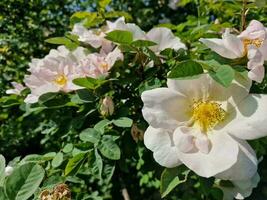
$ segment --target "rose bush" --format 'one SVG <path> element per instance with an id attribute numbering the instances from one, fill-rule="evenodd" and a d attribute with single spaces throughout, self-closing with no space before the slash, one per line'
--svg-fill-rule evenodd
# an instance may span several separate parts
<path id="1" fill-rule="evenodd" d="M 220 17 L 210 22 L 202 8 L 200 2 L 182 1 L 170 1 L 165 4 L 173 10 L 180 9 L 192 5 L 197 5 L 197 18 L 189 16 L 186 22 L 177 25 L 162 23 L 145 31 L 135 23 L 128 23 L 132 18 L 128 12 L 111 10 L 112 2 L 107 0 L 97 1 L 96 11 L 74 13 L 70 19 L 71 29 L 62 37 L 47 38 L 46 42 L 59 46 L 50 50 L 46 56 L 32 59 L 22 82 L 12 82 L 12 86 L 0 100 L 1 106 L 6 109 L 19 109 L 23 113 L 20 119 L 37 116 L 39 125 L 35 131 L 44 135 L 39 142 L 45 151 L 36 151 L 32 154 L 15 158 L 9 162 L 3 157 L 8 156 L 8 152 L 1 152 L 0 159 L 0 199 L 20 200 L 27 199 L 126 199 L 160 199 L 159 192 L 162 198 L 177 199 L 243 199 L 249 197 L 260 181 L 261 172 L 258 168 L 264 153 L 264 140 L 257 140 L 267 135 L 267 99 L 264 89 L 266 83 L 264 65 L 266 58 L 266 29 L 264 23 L 253 17 L 246 28 L 248 8 L 259 8 L 259 2 L 233 2 L 226 5 L 237 5 L 234 9 L 241 14 L 241 20 L 237 20 L 230 24 L 222 23 Z M 131 181 L 137 179 L 140 187 L 138 192 Z M 209 1 L 212 12 L 216 13 L 216 7 Z M 235 27 L 242 24 L 242 28 L 239 32 Z"/>

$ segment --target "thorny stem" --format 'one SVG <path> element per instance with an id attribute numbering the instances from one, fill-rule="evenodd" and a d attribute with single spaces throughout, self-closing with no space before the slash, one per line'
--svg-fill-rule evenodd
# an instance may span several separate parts
<path id="1" fill-rule="evenodd" d="M 244 31 L 246 27 L 246 21 L 247 7 L 247 0 L 243 0 L 243 5 L 241 17 L 241 28 L 240 32 Z"/>

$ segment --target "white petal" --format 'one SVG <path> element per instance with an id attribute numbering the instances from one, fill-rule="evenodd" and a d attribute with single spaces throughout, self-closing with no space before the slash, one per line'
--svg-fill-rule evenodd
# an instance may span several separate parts
<path id="1" fill-rule="evenodd" d="M 263 55 L 263 59 L 266 60 L 267 60 L 267 38 L 266 38 L 263 43 L 261 47 L 258 49 L 260 50 L 262 55 Z"/>
<path id="2" fill-rule="evenodd" d="M 247 140 L 254 139 L 267 136 L 267 114 L 266 116 L 267 110 L 267 95 L 251 94 L 241 102 L 233 113 L 229 117 L 233 119 L 227 126 L 226 129 L 229 133 L 239 138 Z"/>
<path id="3" fill-rule="evenodd" d="M 232 167 L 225 171 L 216 175 L 216 177 L 221 179 L 228 180 L 246 180 L 251 178 L 257 171 L 257 166 L 258 162 L 254 151 L 246 141 L 235 138 L 239 146 L 239 151 L 237 161 Z"/>
<path id="4" fill-rule="evenodd" d="M 262 23 L 256 20 L 252 20 L 249 24 L 247 28 L 238 36 L 242 38 L 253 39 L 259 39 L 257 38 L 264 39 L 266 36 L 266 32 L 265 28 Z"/>
<path id="5" fill-rule="evenodd" d="M 188 168 L 192 170 L 199 175 L 205 177 L 211 177 L 232 167 L 237 161 L 238 151 L 239 153 L 238 143 L 232 138 L 228 135 L 224 133 L 220 132 L 209 134 L 209 138 L 211 142 L 211 149 L 209 153 L 205 154 L 198 151 L 190 153 L 184 153 L 179 150 L 179 158 Z"/>
<path id="6" fill-rule="evenodd" d="M 174 146 L 172 146 L 171 138 L 169 134 L 166 130 L 160 129 L 156 129 L 150 126 L 146 131 L 144 135 L 144 140 L 145 146 L 149 149 L 153 151 L 153 155 L 155 160 L 161 165 L 170 168 L 178 166 L 182 163 L 180 161 L 178 158 L 177 148 Z"/>
<path id="7" fill-rule="evenodd" d="M 235 53 L 232 49 L 228 49 L 225 45 L 223 40 L 221 39 L 214 38 L 210 39 L 206 39 L 202 38 L 198 41 L 201 41 L 203 43 L 213 51 L 214 51 L 223 57 L 227 58 L 232 59 L 238 58 L 239 56 L 235 54 Z"/>
<path id="8" fill-rule="evenodd" d="M 241 39 L 234 35 L 229 33 L 229 28 L 223 35 L 223 42 L 226 48 L 232 51 L 236 57 L 236 58 L 241 57 L 245 56 L 244 55 L 244 46 L 242 41 L 241 40 Z"/>
<path id="9" fill-rule="evenodd" d="M 166 88 L 158 88 L 152 90 L 146 91 L 142 93 L 141 97 L 144 103 L 144 106 L 142 111 L 144 117 L 149 124 L 155 128 L 165 128 L 169 129 L 173 128 L 175 129 L 180 122 L 188 121 L 190 116 L 188 114 L 188 107 L 189 109 L 188 99 L 182 95 L 178 93 L 173 90 Z"/>
<path id="10" fill-rule="evenodd" d="M 27 95 L 27 96 L 24 100 L 24 102 L 30 104 L 38 102 L 39 96 L 34 95 L 31 94 Z"/>
<path id="11" fill-rule="evenodd" d="M 185 127 L 180 127 L 177 132 L 176 130 L 173 135 L 174 144 L 175 144 L 179 150 L 185 153 L 192 151 L 195 147 L 194 141 L 194 137 L 190 132 L 190 130 L 186 130 L 189 128 Z"/>
<path id="12" fill-rule="evenodd" d="M 255 82 L 261 83 L 263 81 L 265 73 L 265 69 L 263 65 L 261 66 L 257 66 L 252 69 L 248 72 L 248 77 L 252 80 L 257 81 Z"/>
<path id="13" fill-rule="evenodd" d="M 150 30 L 147 34 L 148 41 L 149 40 L 154 42 L 158 44 L 150 48 L 155 52 L 159 52 L 165 49 L 170 48 L 176 50 L 182 49 L 180 48 L 186 49 L 185 45 L 180 41 L 180 39 L 173 34 L 170 29 L 161 27 L 157 27 Z"/>
<path id="14" fill-rule="evenodd" d="M 207 138 L 209 137 L 203 136 L 201 137 L 197 137 L 195 141 L 195 144 L 197 148 L 198 148 L 201 153 L 208 154 L 210 151 L 211 147 L 211 143 L 209 139 Z"/>

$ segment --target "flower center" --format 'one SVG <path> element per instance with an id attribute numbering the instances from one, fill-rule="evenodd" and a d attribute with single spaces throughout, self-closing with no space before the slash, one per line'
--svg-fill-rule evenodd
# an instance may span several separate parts
<path id="1" fill-rule="evenodd" d="M 246 55 L 247 54 L 248 48 L 249 45 L 253 45 L 258 48 L 260 48 L 263 42 L 263 39 L 256 38 L 258 39 L 244 39 L 243 42 L 244 47 L 245 51 Z"/>
<path id="2" fill-rule="evenodd" d="M 66 76 L 61 74 L 62 75 L 57 75 L 54 81 L 55 83 L 61 86 L 64 86 L 67 82 L 67 77 Z"/>
<path id="3" fill-rule="evenodd" d="M 198 124 L 203 132 L 206 132 L 211 129 L 220 122 L 223 121 L 226 115 L 226 111 L 220 107 L 220 104 L 213 102 L 209 101 L 205 101 L 199 100 L 201 101 L 198 101 L 193 104 L 193 115 L 192 117 L 194 122 Z"/>
<path id="4" fill-rule="evenodd" d="M 100 66 L 104 71 L 108 71 L 108 64 L 106 62 L 102 62 L 100 65 Z"/>

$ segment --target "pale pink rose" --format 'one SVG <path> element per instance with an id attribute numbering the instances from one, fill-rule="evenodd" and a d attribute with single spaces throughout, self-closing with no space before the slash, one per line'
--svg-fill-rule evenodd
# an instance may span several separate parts
<path id="1" fill-rule="evenodd" d="M 103 76 L 107 76 L 109 71 L 115 63 L 115 62 L 119 60 L 123 60 L 123 55 L 119 49 L 117 48 L 114 49 L 114 50 L 107 54 L 103 53 L 95 53 L 89 54 L 83 59 L 79 61 L 79 63 L 78 67 L 81 71 L 81 74 L 86 77 L 90 77 L 97 78 Z"/>
<path id="2" fill-rule="evenodd" d="M 16 82 L 11 82 L 11 83 L 13 87 L 13 89 L 10 89 L 6 90 L 6 94 L 13 94 L 20 95 L 23 90 L 27 88 L 25 87 L 21 84 Z"/>
<path id="3" fill-rule="evenodd" d="M 31 93 L 26 97 L 25 102 L 28 103 L 36 103 L 41 95 L 51 92 L 57 92 L 61 91 L 64 92 L 68 92 L 82 88 L 72 83 L 72 80 L 81 76 L 79 73 L 77 66 L 76 66 L 79 58 L 76 58 L 75 55 L 63 46 L 59 46 L 57 50 L 51 50 L 49 54 L 45 58 L 41 59 L 33 59 L 30 64 L 30 70 L 29 68 L 30 75 L 25 75 L 25 83 L 27 87 L 31 90 Z M 80 51 L 79 47 L 76 51 Z"/>
<path id="4" fill-rule="evenodd" d="M 241 58 L 247 56 L 249 60 L 248 65 L 248 69 L 250 69 L 249 76 L 251 79 L 261 83 L 263 79 L 265 74 L 263 63 L 264 65 L 264 60 L 267 60 L 267 32 L 265 27 L 258 21 L 252 20 L 246 30 L 244 30 L 239 36 L 231 34 L 229 29 L 226 30 L 221 39 L 214 38 L 210 39 L 206 39 L 202 38 L 199 40 L 211 49 L 223 57 L 231 59 Z"/>
<path id="5" fill-rule="evenodd" d="M 101 50 L 100 51 L 104 53 L 109 53 L 114 47 L 114 46 L 111 41 L 110 41 L 106 39 L 105 38 L 106 35 L 104 30 L 100 29 L 95 29 L 89 30 L 80 24 L 75 24 L 71 33 L 78 36 L 79 37 L 78 40 L 85 43 L 89 44 L 93 47 L 96 48 L 100 48 L 101 46 Z"/>

